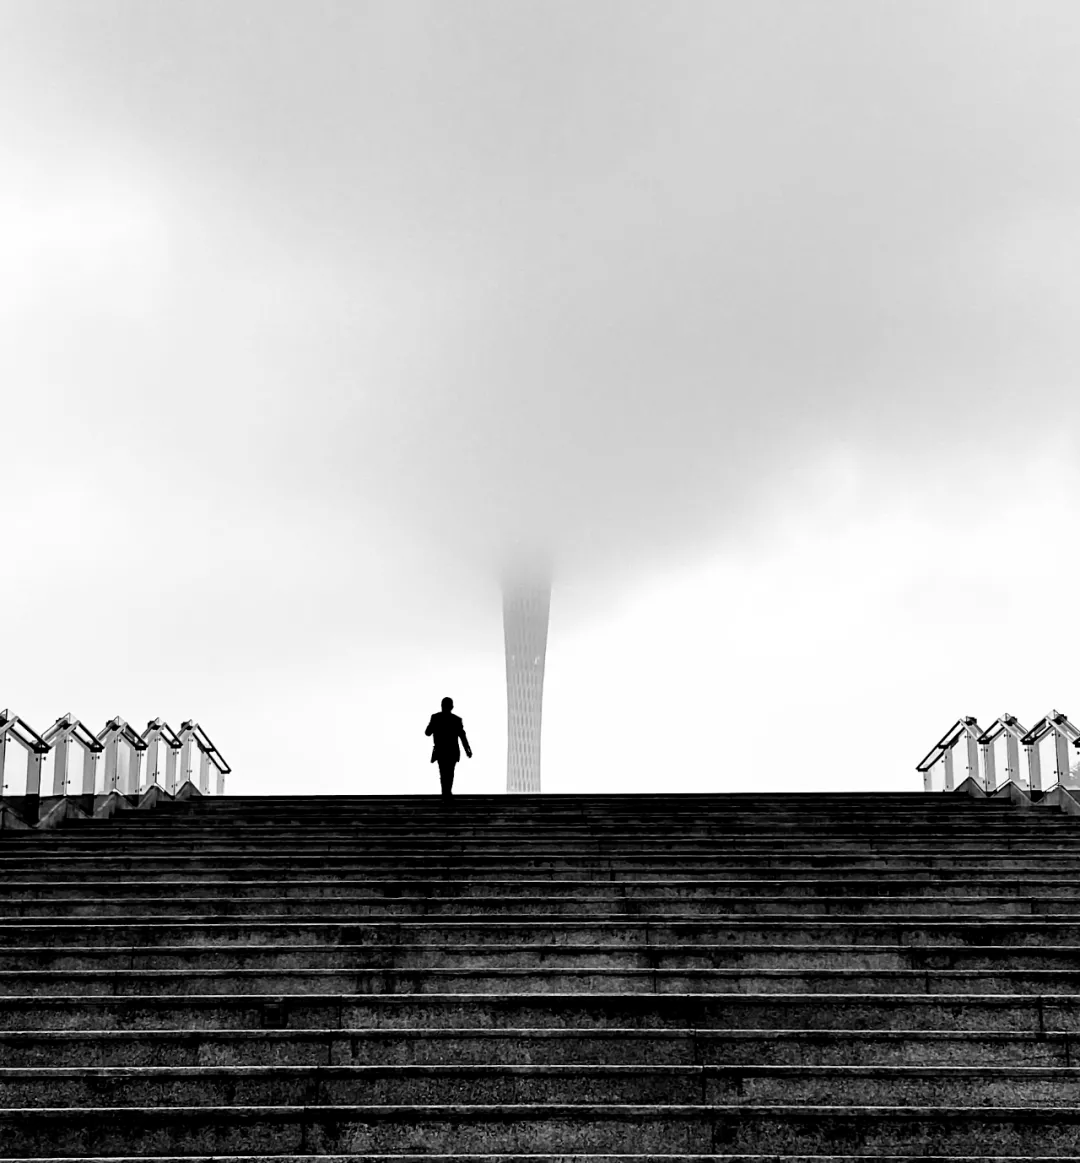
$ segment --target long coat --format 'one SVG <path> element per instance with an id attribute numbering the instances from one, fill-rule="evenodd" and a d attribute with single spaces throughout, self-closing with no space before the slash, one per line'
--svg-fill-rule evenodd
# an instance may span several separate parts
<path id="1" fill-rule="evenodd" d="M 467 750 L 471 750 L 464 730 L 462 718 L 450 712 L 439 712 L 432 715 L 424 735 L 433 736 L 434 744 L 431 759 L 433 763 L 437 760 L 450 761 L 460 761 L 459 738 Z"/>

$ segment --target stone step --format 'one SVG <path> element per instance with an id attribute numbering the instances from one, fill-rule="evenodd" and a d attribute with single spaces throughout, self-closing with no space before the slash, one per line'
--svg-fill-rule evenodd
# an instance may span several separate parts
<path id="1" fill-rule="evenodd" d="M 824 969 L 772 968 L 683 968 L 545 967 L 448 968 L 443 966 L 407 968 L 132 970 L 0 970 L 0 997 L 106 996 L 171 997 L 213 995 L 358 995 L 550 993 L 661 994 L 684 995 L 742 993 L 889 995 L 903 994 L 1080 995 L 1080 969 L 870 969 L 847 967 Z"/>
<path id="2" fill-rule="evenodd" d="M 242 839 L 217 836 L 175 836 L 41 844 L 6 844 L 6 858 L 50 859 L 111 856 L 136 857 L 160 853 L 179 857 L 205 854 L 225 856 L 356 856 L 366 860 L 393 857 L 515 861 L 522 857 L 533 859 L 595 859 L 599 857 L 639 861 L 745 856 L 750 860 L 777 855 L 822 857 L 859 855 L 966 856 L 1030 853 L 1034 856 L 1075 854 L 1080 844 L 1075 835 L 1038 833 L 1024 834 L 984 832 L 945 837 L 921 834 L 908 837 L 894 834 L 842 836 L 827 834 L 704 837 L 699 840 L 562 840 L 533 835 L 502 844 L 488 839 L 432 838 L 422 841 L 398 841 L 367 837 L 290 838 L 286 836 Z"/>
<path id="3" fill-rule="evenodd" d="M 485 1065 L 217 1067 L 0 1068 L 0 1108 L 215 1106 L 319 1106 L 435 1104 L 592 1104 L 830 1105 L 840 1093 L 849 1106 L 995 1106 L 1074 1107 L 1080 1080 L 1080 1067 L 656 1065 L 511 1065 Z"/>
<path id="4" fill-rule="evenodd" d="M 286 831 L 309 833 L 342 832 L 353 834 L 383 833 L 396 838 L 412 836 L 517 833 L 644 836 L 659 834 L 692 834 L 712 830 L 755 833 L 819 828 L 854 831 L 870 829 L 975 829 L 981 824 L 994 829 L 1068 829 L 1068 814 L 1042 809 L 1026 812 L 981 813 L 849 812 L 814 813 L 798 810 L 764 816 L 752 813 L 706 813 L 609 817 L 594 814 L 544 818 L 521 814 L 466 813 L 457 805 L 451 811 L 444 805 L 429 815 L 406 810 L 384 816 L 370 815 L 289 818 L 284 816 L 272 817 L 171 816 L 157 808 L 147 813 L 118 813 L 111 817 L 64 822 L 54 837 L 102 836 L 114 827 L 131 835 L 141 831 L 220 831 L 224 833 Z"/>
<path id="5" fill-rule="evenodd" d="M 256 1153 L 244 1156 L 244 1163 L 520 1163 L 522 1155 L 500 1153 L 472 1154 L 466 1153 L 412 1155 L 402 1152 L 389 1157 L 385 1154 L 313 1155 L 285 1154 L 261 1155 Z M 528 1156 L 530 1163 L 672 1163 L 673 1155 L 642 1153 L 623 1155 L 613 1153 L 584 1155 L 563 1153 L 555 1154 L 534 1153 Z M 767 1163 L 866 1163 L 867 1155 L 858 1155 L 769 1153 Z M 987 1156 L 923 1154 L 876 1156 L 891 1163 L 987 1163 Z M 725 1154 L 700 1155 L 685 1153 L 677 1157 L 680 1163 L 766 1163 L 761 1154 Z M 194 1155 L 174 1156 L 154 1156 L 155 1163 L 220 1163 L 219 1157 Z M 85 1157 L 85 1163 L 147 1163 L 149 1156 L 113 1156 L 108 1159 Z M 994 1155 L 992 1163 L 1032 1163 L 1033 1156 Z M 1056 1163 L 1080 1163 L 1080 1155 L 1058 1155 L 1053 1157 Z M 28 1159 L 16 1159 L 10 1163 L 37 1163 Z"/>
<path id="6" fill-rule="evenodd" d="M 553 825 L 489 822 L 467 824 L 455 819 L 429 825 L 403 821 L 394 824 L 363 820 L 347 824 L 330 822 L 305 824 L 203 821 L 163 821 L 152 815 L 132 822 L 122 817 L 104 827 L 101 821 L 62 826 L 38 840 L 26 838 L 18 842 L 64 845 L 76 842 L 101 843 L 112 834 L 127 841 L 157 838 L 190 840 L 206 837 L 245 841 L 283 837 L 292 841 L 365 840 L 399 843 L 428 841 L 485 842 L 506 843 L 513 839 L 610 843 L 657 842 L 665 838 L 693 840 L 772 837 L 795 838 L 825 835 L 841 838 L 890 837 L 978 838 L 981 832 L 1004 836 L 1068 836 L 1072 830 L 1067 816 L 1041 815 L 984 820 L 976 819 L 919 818 L 852 821 L 794 816 L 787 820 L 760 819 L 678 822 L 641 821 L 640 826 L 608 825 L 598 822 Z"/>
<path id="7" fill-rule="evenodd" d="M 1072 828 L 1054 821 L 1024 825 L 1003 821 L 999 823 L 979 823 L 841 828 L 817 827 L 761 828 L 643 828 L 641 833 L 608 833 L 592 828 L 571 832 L 565 829 L 511 828 L 474 829 L 439 832 L 427 828 L 397 835 L 384 829 L 294 828 L 207 828 L 131 827 L 114 829 L 117 844 L 144 844 L 157 841 L 174 846 L 212 842 L 219 844 L 268 844 L 278 840 L 292 848 L 310 844 L 377 844 L 428 849 L 441 846 L 510 847 L 516 841 L 529 844 L 561 844 L 565 846 L 637 847 L 656 848 L 667 842 L 703 847 L 708 843 L 863 843 L 902 841 L 920 844 L 935 842 L 947 844 L 995 839 L 1021 841 L 1072 842 Z M 41 849 L 99 848 L 114 834 L 61 828 L 19 842 L 21 847 Z"/>
<path id="8" fill-rule="evenodd" d="M 1080 971 L 1080 946 L 1052 946 L 732 944 L 619 945 L 507 944 L 468 945 L 402 944 L 244 945 L 172 946 L 46 946 L 0 947 L 0 971 L 52 971 L 92 970 L 110 973 L 146 971 L 386 969 L 423 970 L 434 968 L 526 968 L 704 969 L 756 971 L 762 969 L 815 970 L 848 969 L 873 970 L 986 970 L 990 972 L 1049 970 Z"/>
<path id="9" fill-rule="evenodd" d="M 841 816 L 847 814 L 885 817 L 918 814 L 972 817 L 1028 814 L 1006 797 L 993 796 L 976 802 L 968 797 L 940 794 L 910 799 L 888 797 L 884 792 L 845 799 L 816 797 L 785 793 L 781 796 L 737 798 L 709 793 L 687 798 L 676 793 L 646 800 L 629 795 L 602 799 L 574 795 L 561 800 L 546 793 L 534 798 L 524 794 L 489 796 L 467 793 L 455 795 L 449 802 L 433 792 L 415 795 L 369 799 L 334 798 L 322 803 L 311 797 L 283 797 L 277 802 L 253 796 L 211 796 L 181 804 L 164 802 L 154 807 L 157 814 L 191 818 L 319 820 L 438 818 L 449 812 L 462 818 L 552 820 L 589 820 L 694 819 L 746 815 L 761 818 L 794 814 Z"/>
<path id="10" fill-rule="evenodd" d="M 29 851 L 37 860 L 44 856 L 133 856 L 164 854 L 256 855 L 295 856 L 330 854 L 377 856 L 417 856 L 486 858 L 525 855 L 531 858 L 594 858 L 599 855 L 635 859 L 683 857 L 710 858 L 730 854 L 773 855 L 780 847 L 785 855 L 815 855 L 865 853 L 903 853 L 911 856 L 948 854 L 992 855 L 1000 849 L 1036 855 L 1071 854 L 1080 849 L 1080 836 L 1072 834 L 975 833 L 949 836 L 888 834 L 849 836 L 819 835 L 790 836 L 772 834 L 706 837 L 699 839 L 560 840 L 537 836 L 512 840 L 435 838 L 400 841 L 364 837 L 350 838 L 321 837 L 302 841 L 278 837 L 228 839 L 212 835 L 205 837 L 130 838 L 106 837 L 99 839 L 59 838 L 55 841 L 7 844 L 14 856 Z"/>
<path id="11" fill-rule="evenodd" d="M 622 861 L 599 857 L 576 861 L 523 858 L 516 860 L 415 860 L 368 859 L 329 854 L 285 859 L 201 856 L 121 858 L 107 861 L 118 877 L 133 874 L 149 878 L 185 879 L 202 874 L 218 878 L 261 878 L 287 870 L 297 875 L 332 871 L 343 876 L 392 879 L 437 877 L 461 880 L 504 880 L 520 877 L 615 880 L 700 878 L 738 872 L 750 879 L 764 872 L 853 872 L 869 876 L 881 873 L 928 875 L 939 871 L 960 876 L 991 874 L 1011 879 L 1033 874 L 1064 874 L 1075 870 L 1076 858 L 1047 858 L 1035 864 L 1025 855 L 983 857 L 973 860 L 963 856 L 908 857 L 870 854 L 759 858 L 751 862 L 736 855 L 710 860 Z M 104 860 L 86 857 L 33 860 L 0 857 L 0 883 L 19 878 L 81 880 L 87 874 L 100 874 Z"/>
<path id="12" fill-rule="evenodd" d="M 662 880 L 655 879 L 612 882 L 593 879 L 526 878 L 464 882 L 458 878 L 415 880 L 364 878 L 310 878 L 210 879 L 210 873 L 186 878 L 182 888 L 173 880 L 147 884 L 135 870 L 122 875 L 88 875 L 75 881 L 9 879 L 0 884 L 0 897 L 6 908 L 21 902 L 70 900 L 76 887 L 80 898 L 101 898 L 153 908 L 160 900 L 239 900 L 264 897 L 297 899 L 354 898 L 469 900 L 544 896 L 548 899 L 592 898 L 601 893 L 613 898 L 653 900 L 719 899 L 744 896 L 749 890 L 762 897 L 814 898 L 838 895 L 861 897 L 905 897 L 929 895 L 1013 898 L 1040 896 L 1080 900 L 1080 885 L 1075 878 L 1035 875 L 1016 880 L 985 876 L 975 869 L 967 873 L 930 874 L 883 873 L 875 877 L 854 877 L 845 873 L 808 877 Z"/>
<path id="13" fill-rule="evenodd" d="M 211 797 L 0 840 L 0 1145 L 0 1158 L 294 1154 L 384 1157 L 572 1155 L 587 1163 L 603 1152 L 764 1156 L 957 1153 L 989 1158 L 1022 1151 L 1064 1156 L 1080 1123 L 1075 1101 L 1080 1032 L 1080 889 L 1074 878 L 1080 831 L 1062 812 L 910 792 L 897 796 L 500 797 Z"/>
<path id="14" fill-rule="evenodd" d="M 903 791 L 795 791 L 778 793 L 760 792 L 553 793 L 549 792 L 515 794 L 511 803 L 522 811 L 602 810 L 609 814 L 631 811 L 695 810 L 701 807 L 752 807 L 756 809 L 781 810 L 790 804 L 833 806 L 856 804 L 868 805 L 950 807 L 960 803 L 965 809 L 1002 806 L 1015 810 L 1008 800 L 985 799 L 974 801 L 939 793 L 907 789 Z M 398 807 L 438 802 L 438 795 L 387 794 L 263 795 L 234 795 L 203 797 L 167 805 L 177 810 L 209 813 L 248 810 L 255 812 L 263 810 L 303 811 L 394 810 Z M 506 810 L 508 797 L 501 793 L 463 795 L 459 800 L 495 811 Z"/>
<path id="15" fill-rule="evenodd" d="M 311 921 L 294 917 L 281 922 L 249 919 L 157 922 L 149 921 L 87 924 L 85 919 L 34 924 L 27 921 L 0 923 L 0 947 L 69 945 L 76 930 L 94 945 L 151 946 L 241 944 L 447 944 L 580 944 L 615 943 L 638 946 L 694 943 L 716 945 L 804 944 L 997 945 L 1005 946 L 1080 945 L 1080 920 L 969 917 L 960 919 L 906 916 L 891 918 L 805 918 L 658 920 L 622 917 L 609 918 L 448 921 L 444 920 L 397 920 Z"/>
<path id="16" fill-rule="evenodd" d="M 1005 896 L 941 894 L 854 896 L 759 896 L 749 890 L 743 895 L 674 898 L 613 893 L 588 897 L 439 897 L 327 896 L 290 898 L 286 896 L 244 897 L 203 896 L 183 893 L 173 898 L 162 897 L 113 899 L 77 896 L 4 900 L 4 924 L 50 922 L 72 924 L 90 919 L 122 924 L 242 917 L 270 920 L 296 919 L 302 923 L 345 918 L 442 918 L 467 922 L 475 918 L 502 917 L 506 920 L 634 916 L 669 921 L 685 918 L 874 916 L 879 919 L 967 915 L 992 919 L 1041 915 L 1080 920 L 1080 896 Z"/>
<path id="17" fill-rule="evenodd" d="M 1080 995 L 902 994 L 809 993 L 615 994 L 596 991 L 587 993 L 331 994 L 168 995 L 106 996 L 67 994 L 0 997 L 0 1029 L 178 1029 L 460 1027 L 664 1026 L 669 1025 L 751 1028 L 849 1029 L 1080 1030 Z"/>
<path id="18" fill-rule="evenodd" d="M 1080 1109 L 1073 1107 L 972 1107 L 704 1105 L 516 1105 L 293 1106 L 247 1107 L 38 1108 L 0 1111 L 0 1157 L 165 1155 L 209 1153 L 214 1155 L 503 1152 L 716 1154 L 722 1152 L 892 1155 L 902 1152 L 954 1154 L 1062 1156 L 1080 1151 Z"/>
<path id="19" fill-rule="evenodd" d="M 1073 1066 L 1078 1059 L 1076 1033 L 1048 1030 L 824 1030 L 688 1028 L 447 1028 L 336 1029 L 46 1030 L 0 1031 L 0 1061 L 14 1067 L 179 1066 L 495 1064 L 554 1064 L 737 1065 L 753 1068 L 766 1063 L 780 1065 Z"/>

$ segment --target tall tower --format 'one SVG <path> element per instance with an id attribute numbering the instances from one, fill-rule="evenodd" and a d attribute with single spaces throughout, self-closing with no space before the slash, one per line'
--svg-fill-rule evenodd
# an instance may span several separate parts
<path id="1" fill-rule="evenodd" d="M 536 571 L 507 577 L 503 586 L 503 609 L 507 694 L 507 792 L 540 793 L 541 726 L 543 685 L 551 590 L 550 578 L 545 572 Z"/>

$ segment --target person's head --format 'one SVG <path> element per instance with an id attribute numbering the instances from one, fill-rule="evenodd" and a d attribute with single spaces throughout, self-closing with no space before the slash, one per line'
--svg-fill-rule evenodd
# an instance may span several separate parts
<path id="1" fill-rule="evenodd" d="M 441 700 L 441 707 L 444 712 L 448 712 L 452 710 L 454 704 L 452 698 L 446 697 Z"/>

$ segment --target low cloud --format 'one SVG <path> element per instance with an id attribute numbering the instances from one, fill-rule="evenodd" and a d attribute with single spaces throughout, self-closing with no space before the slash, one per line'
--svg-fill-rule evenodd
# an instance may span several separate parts
<path id="1" fill-rule="evenodd" d="M 507 558 L 540 551 L 554 562 L 556 585 L 626 586 L 655 566 L 754 541 L 819 461 L 852 452 L 897 489 L 963 449 L 1015 449 L 1075 417 L 1080 298 L 1080 163 L 1070 145 L 1079 93 L 1080 17 L 1072 4 L 620 3 L 471 4 L 35 2 L 5 6 L 0 309 L 8 337 L 0 358 L 8 423 L 1 474 L 36 561 L 67 514 L 72 566 L 39 591 L 22 564 L 8 566 L 6 595 L 33 605 L 36 592 L 110 616 L 149 618 L 156 603 L 178 627 L 234 636 L 237 652 L 316 656 L 344 637 L 390 643 L 439 635 L 438 618 L 385 611 L 442 597 L 456 617 L 477 626 Z"/>

